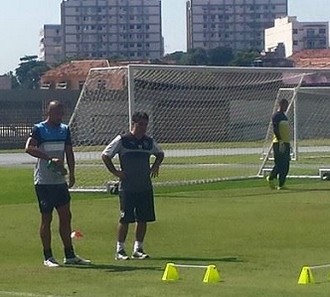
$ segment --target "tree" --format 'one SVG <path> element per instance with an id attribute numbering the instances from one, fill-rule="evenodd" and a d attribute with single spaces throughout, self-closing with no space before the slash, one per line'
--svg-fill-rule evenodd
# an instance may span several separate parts
<path id="1" fill-rule="evenodd" d="M 251 51 L 241 52 L 237 53 L 234 58 L 231 62 L 230 65 L 235 66 L 247 66 L 249 67 L 253 65 L 253 61 L 258 57 L 260 56 L 260 53 L 256 51 L 250 50 Z"/>
<path id="2" fill-rule="evenodd" d="M 192 49 L 188 50 L 187 54 L 182 57 L 181 63 L 187 65 L 208 65 L 208 57 L 207 50 L 206 50 L 202 48 L 195 48 L 197 49 Z"/>
<path id="3" fill-rule="evenodd" d="M 14 73 L 15 72 L 11 71 L 6 74 L 11 80 L 11 87 L 12 89 L 16 89 L 19 88 L 19 84 L 17 80 L 17 78 Z"/>
<path id="4" fill-rule="evenodd" d="M 178 64 L 180 64 L 183 58 L 186 54 L 185 52 L 181 51 L 175 51 L 177 52 L 170 53 L 165 55 L 163 59 L 166 62 L 171 62 L 173 61 L 177 63 Z"/>
<path id="5" fill-rule="evenodd" d="M 234 56 L 233 57 L 232 49 L 230 48 L 222 47 L 218 47 L 213 49 L 208 50 L 208 64 L 212 66 L 225 66 L 229 65 Z"/>
<path id="6" fill-rule="evenodd" d="M 37 60 L 37 56 L 27 56 L 20 58 L 21 63 L 20 63 L 18 68 L 15 69 L 15 72 L 18 83 L 20 88 L 27 89 L 38 89 L 39 87 L 39 82 L 41 77 L 46 71 L 50 69 L 44 61 L 39 61 Z"/>

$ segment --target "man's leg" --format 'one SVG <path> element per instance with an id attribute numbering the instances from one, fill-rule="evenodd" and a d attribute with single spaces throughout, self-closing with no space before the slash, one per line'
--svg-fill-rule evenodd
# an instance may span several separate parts
<path id="1" fill-rule="evenodd" d="M 127 235 L 128 231 L 128 227 L 129 225 L 130 224 L 126 223 L 119 222 L 117 229 L 117 241 L 120 242 L 125 242 Z"/>
<path id="2" fill-rule="evenodd" d="M 52 217 L 52 213 L 42 213 L 41 216 L 41 220 L 39 232 L 43 247 L 45 260 L 47 260 L 49 258 L 53 257 L 51 249 L 51 227 Z"/>
<path id="3" fill-rule="evenodd" d="M 286 177 L 289 171 L 290 157 L 290 148 L 289 144 L 287 145 L 286 146 L 286 150 L 281 156 L 279 170 L 279 188 L 283 187 L 286 181 Z"/>
<path id="4" fill-rule="evenodd" d="M 59 217 L 59 231 L 63 244 L 64 248 L 66 252 L 66 256 L 70 257 L 74 257 L 75 256 L 73 251 L 71 235 L 72 230 L 71 229 L 71 219 L 72 217 L 69 203 L 66 204 L 57 208 L 57 212 Z"/>
<path id="5" fill-rule="evenodd" d="M 132 257 L 134 259 L 144 259 L 149 257 L 149 255 L 144 252 L 143 242 L 146 234 L 147 228 L 147 223 L 145 222 L 137 222 L 135 228 L 135 239 Z"/>
<path id="6" fill-rule="evenodd" d="M 286 180 L 286 176 L 287 170 L 286 171 L 287 166 L 286 165 L 286 161 L 284 157 L 285 156 L 283 156 L 280 163 L 279 168 L 279 188 L 282 188 L 284 185 Z"/>
<path id="7" fill-rule="evenodd" d="M 64 259 L 64 264 L 79 265 L 87 265 L 91 264 L 91 261 L 89 260 L 84 259 L 76 255 L 73 248 L 71 234 L 72 230 L 71 225 L 71 219 L 72 217 L 70 209 L 70 204 L 68 203 L 64 205 L 56 208 L 58 213 L 59 219 L 59 232 L 63 243 L 64 249 L 65 258 Z"/>
<path id="8" fill-rule="evenodd" d="M 274 181 L 274 179 L 277 179 L 278 171 L 278 158 L 279 148 L 277 143 L 274 143 L 273 146 L 274 161 L 274 165 L 271 172 L 270 173 L 266 178 L 267 181 L 269 186 L 271 189 L 275 189 L 276 187 Z"/>
<path id="9" fill-rule="evenodd" d="M 124 222 L 119 222 L 118 224 L 117 231 L 117 235 L 116 252 L 115 259 L 118 260 L 128 260 L 129 258 L 125 250 L 125 243 L 128 231 L 129 224 Z"/>
<path id="10" fill-rule="evenodd" d="M 279 174 L 279 166 L 280 158 L 279 147 L 278 143 L 274 143 L 273 146 L 274 161 L 274 165 L 272 170 L 269 176 L 269 180 L 271 180 L 276 179 L 278 174 Z"/>
<path id="11" fill-rule="evenodd" d="M 146 234 L 147 228 L 147 223 L 145 222 L 137 222 L 135 228 L 135 240 L 138 242 L 143 242 Z"/>
<path id="12" fill-rule="evenodd" d="M 48 267 L 58 267 L 59 265 L 58 263 L 53 256 L 51 246 L 51 230 L 52 214 L 51 212 L 49 213 L 42 213 L 41 215 L 40 236 L 42 243 L 43 247 L 44 261 L 44 265 Z"/>

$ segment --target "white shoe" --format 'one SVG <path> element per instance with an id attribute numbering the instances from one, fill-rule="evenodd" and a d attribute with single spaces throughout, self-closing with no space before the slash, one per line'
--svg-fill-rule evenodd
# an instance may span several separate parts
<path id="1" fill-rule="evenodd" d="M 47 267 L 58 267 L 60 266 L 58 262 L 52 257 L 48 258 L 48 259 L 43 261 L 43 265 Z"/>
<path id="2" fill-rule="evenodd" d="M 133 259 L 137 259 L 141 260 L 151 257 L 142 250 L 138 250 L 134 252 L 133 253 L 131 257 Z"/>
<path id="3" fill-rule="evenodd" d="M 129 256 L 126 253 L 124 249 L 121 250 L 117 252 L 116 252 L 115 256 L 115 260 L 129 260 Z"/>
<path id="4" fill-rule="evenodd" d="M 267 175 L 266 179 L 270 188 L 273 189 L 275 189 L 276 188 L 274 182 L 274 180 L 271 180 L 269 175 L 268 177 Z"/>
<path id="5" fill-rule="evenodd" d="M 288 188 L 284 186 L 281 187 L 279 186 L 278 185 L 277 190 L 288 190 Z"/>
<path id="6" fill-rule="evenodd" d="M 80 257 L 77 254 L 75 257 L 71 258 L 64 258 L 64 264 L 69 265 L 90 265 L 92 261 L 84 259 Z"/>

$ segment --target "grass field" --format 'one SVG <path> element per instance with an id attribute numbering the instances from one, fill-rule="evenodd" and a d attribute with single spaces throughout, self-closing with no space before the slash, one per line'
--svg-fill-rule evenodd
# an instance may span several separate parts
<path id="1" fill-rule="evenodd" d="M 289 191 L 271 191 L 262 180 L 235 181 L 189 186 L 156 188 L 157 222 L 149 225 L 145 248 L 152 258 L 148 260 L 120 262 L 114 260 L 115 233 L 118 217 L 117 197 L 106 194 L 72 194 L 73 227 L 84 234 L 83 238 L 74 242 L 78 254 L 92 260 L 94 265 L 90 267 L 63 267 L 52 269 L 43 267 L 40 239 L 38 235 L 39 215 L 32 186 L 32 173 L 30 168 L 0 168 L 1 185 L 0 196 L 0 216 L 1 220 L 0 237 L 0 296 L 56 297 L 63 296 L 131 296 L 156 297 L 175 296 L 271 297 L 330 296 L 329 267 L 312 271 L 317 284 L 301 285 L 296 284 L 302 265 L 328 264 L 330 260 L 330 183 L 317 180 L 288 180 Z M 161 280 L 165 265 L 170 262 L 181 264 L 204 265 L 215 264 L 221 274 L 221 283 L 203 284 L 204 268 L 179 268 L 180 281 L 166 282 Z M 63 254 L 57 231 L 58 217 L 54 216 L 53 250 L 58 260 L 62 260 Z M 128 251 L 133 238 L 131 228 L 127 244 Z"/>

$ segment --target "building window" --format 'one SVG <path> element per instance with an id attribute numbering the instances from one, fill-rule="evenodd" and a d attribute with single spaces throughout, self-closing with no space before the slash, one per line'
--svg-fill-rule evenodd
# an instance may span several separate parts
<path id="1" fill-rule="evenodd" d="M 307 49 L 311 49 L 315 48 L 315 46 L 314 41 L 308 41 L 307 44 Z"/>
<path id="2" fill-rule="evenodd" d="M 322 47 L 326 47 L 326 40 L 324 39 L 320 39 L 320 41 L 319 42 Z"/>
<path id="3" fill-rule="evenodd" d="M 307 29 L 307 36 L 310 36 L 308 37 L 313 36 L 314 36 L 314 29 Z"/>
<path id="4" fill-rule="evenodd" d="M 298 29 L 293 29 L 293 34 L 298 34 Z"/>

